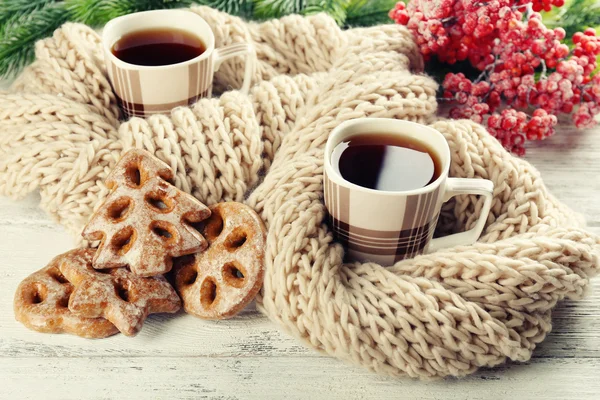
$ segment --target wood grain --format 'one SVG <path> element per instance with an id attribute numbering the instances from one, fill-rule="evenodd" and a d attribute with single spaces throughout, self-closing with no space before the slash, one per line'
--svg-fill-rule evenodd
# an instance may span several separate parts
<path id="1" fill-rule="evenodd" d="M 65 335 L 44 335 L 29 331 L 15 321 L 12 309 L 12 296 L 19 282 L 28 274 L 46 264 L 52 257 L 72 247 L 72 239 L 38 208 L 39 196 L 33 194 L 18 201 L 0 198 L 0 357 L 0 399 L 27 398 L 45 399 L 124 398 L 295 399 L 352 399 L 373 398 L 466 399 L 495 398 L 528 399 L 599 399 L 600 388 L 600 279 L 593 282 L 590 295 L 582 301 L 561 303 L 553 314 L 553 331 L 535 352 L 531 361 L 523 364 L 510 364 L 491 370 L 483 370 L 468 378 L 429 382 L 381 377 L 310 350 L 251 308 L 234 320 L 217 322 L 202 321 L 184 314 L 151 317 L 140 334 L 134 339 L 118 336 L 105 340 L 91 341 Z M 563 126 L 554 138 L 529 145 L 527 158 L 541 171 L 550 190 L 559 198 L 586 216 L 590 230 L 600 234 L 600 150 L 599 129 L 583 131 Z"/>
<path id="2" fill-rule="evenodd" d="M 39 399 L 58 398 L 63 399 L 112 398 L 135 399 L 141 398 L 248 399 L 417 399 L 593 399 L 600 391 L 600 382 L 597 378 L 600 362 L 596 359 L 535 359 L 522 365 L 510 365 L 492 370 L 481 371 L 467 378 L 428 382 L 376 376 L 356 367 L 347 365 L 326 357 L 311 359 L 288 357 L 226 357 L 222 358 L 174 357 L 150 357 L 144 358 L 107 356 L 96 358 L 57 358 L 50 360 L 32 357 L 10 359 L 10 363 L 0 364 L 0 374 L 10 385 L 0 385 L 0 397 L 8 399 L 19 398 L 25 393 L 30 397 Z"/>

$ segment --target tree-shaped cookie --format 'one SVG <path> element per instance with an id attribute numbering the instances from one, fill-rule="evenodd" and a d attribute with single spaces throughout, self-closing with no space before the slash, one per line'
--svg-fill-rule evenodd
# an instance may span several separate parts
<path id="1" fill-rule="evenodd" d="M 155 276 L 168 272 L 172 266 L 172 258 L 203 251 L 208 245 L 203 236 L 191 226 L 209 217 L 210 213 L 208 208 L 192 196 L 179 190 L 168 182 L 174 175 L 167 165 L 146 151 L 133 149 L 127 152 L 107 178 L 106 184 L 112 190 L 105 202 L 89 221 L 82 234 L 88 240 L 102 240 L 93 261 L 94 268 L 99 269 L 115 268 L 128 265 L 132 272 L 140 276 Z"/>
<path id="2" fill-rule="evenodd" d="M 163 276 L 149 277 L 139 277 L 124 267 L 101 271 L 94 269 L 90 263 L 62 263 L 59 270 L 74 287 L 68 302 L 69 311 L 81 317 L 94 318 L 103 318 L 111 322 L 122 333 L 128 336 L 133 336 L 138 333 L 148 315 L 154 313 L 175 313 L 181 308 L 181 302 L 176 292 Z M 88 249 L 90 260 L 94 249 Z"/>

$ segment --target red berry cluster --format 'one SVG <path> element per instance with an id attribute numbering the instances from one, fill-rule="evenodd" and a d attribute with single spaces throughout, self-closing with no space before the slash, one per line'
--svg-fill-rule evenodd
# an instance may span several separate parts
<path id="1" fill-rule="evenodd" d="M 542 139 L 553 134 L 559 112 L 571 114 L 576 127 L 587 127 L 595 124 L 595 116 L 600 114 L 600 75 L 592 75 L 597 66 L 596 59 L 600 52 L 600 39 L 592 28 L 573 36 L 574 49 L 561 42 L 566 37 L 563 28 L 549 29 L 543 23 L 540 14 L 534 11 L 563 6 L 565 0 L 410 0 L 407 6 L 400 1 L 390 13 L 390 17 L 411 29 L 426 61 L 434 56 L 440 61 L 450 64 L 466 60 L 481 73 L 472 79 L 461 73 L 447 73 L 443 83 L 443 98 L 457 106 L 450 110 L 450 116 L 456 118 L 470 118 L 481 123 L 486 123 L 490 131 L 509 149 L 519 154 L 525 153 L 523 145 L 526 140 Z"/>
<path id="2" fill-rule="evenodd" d="M 565 4 L 565 0 L 532 0 L 531 2 L 532 6 L 532 10 L 536 12 L 545 11 L 550 11 L 552 8 L 552 6 L 557 7 L 561 7 Z M 527 2 L 522 2 L 525 3 Z"/>

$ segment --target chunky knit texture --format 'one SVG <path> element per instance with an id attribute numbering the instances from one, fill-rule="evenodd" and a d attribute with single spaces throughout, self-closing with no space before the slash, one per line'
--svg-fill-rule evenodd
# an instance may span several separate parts
<path id="1" fill-rule="evenodd" d="M 551 310 L 560 299 L 580 297 L 599 266 L 600 240 L 582 229 L 582 219 L 548 193 L 537 171 L 525 161 L 512 157 L 481 126 L 469 121 L 436 120 L 435 82 L 419 73 L 423 63 L 408 31 L 398 25 L 341 31 L 331 19 L 323 15 L 305 18 L 293 16 L 254 25 L 204 7 L 193 8 L 213 26 L 218 46 L 247 40 L 255 44 L 259 60 L 254 87 L 248 97 L 230 88 L 241 85 L 242 59 L 225 63 L 216 75 L 221 97 L 201 100 L 194 106 L 174 109 L 170 114 L 122 122 L 104 69 L 98 34 L 82 25 L 67 24 L 36 46 L 37 61 L 22 74 L 9 93 L 0 94 L 0 194 L 17 198 L 39 189 L 42 208 L 76 235 L 109 191 L 102 182 L 126 149 L 145 148 L 173 167 L 176 185 L 209 205 L 224 200 L 244 201 L 261 214 L 268 228 L 265 283 L 258 302 L 260 311 L 315 348 L 381 373 L 424 378 L 467 375 L 480 367 L 494 366 L 508 359 L 525 362 L 551 329 Z M 356 117 L 392 117 L 430 124 L 445 135 L 452 152 L 451 176 L 490 179 L 495 183 L 494 201 L 485 231 L 478 244 L 443 250 L 385 267 L 373 264 L 342 264 L 343 248 L 334 241 L 325 221 L 322 187 L 323 148 L 330 131 L 341 122 Z M 461 196 L 446 206 L 437 230 L 445 233 L 472 227 L 483 203 L 474 196 Z"/>

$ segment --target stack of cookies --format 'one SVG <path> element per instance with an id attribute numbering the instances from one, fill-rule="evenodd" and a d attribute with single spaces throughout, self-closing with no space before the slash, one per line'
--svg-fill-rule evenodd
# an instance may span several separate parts
<path id="1" fill-rule="evenodd" d="M 104 338 L 119 332 L 133 337 L 139 332 L 147 316 L 153 313 L 175 313 L 183 306 L 186 312 L 205 319 L 222 319 L 232 317 L 240 311 L 256 296 L 262 284 L 264 272 L 265 227 L 259 216 L 244 204 L 232 202 L 220 203 L 209 208 L 190 195 L 169 184 L 174 175 L 168 166 L 144 150 L 130 150 L 122 159 L 108 177 L 106 182 L 111 191 L 107 199 L 89 221 L 82 234 L 85 239 L 101 242 L 97 249 L 87 248 L 75 249 L 54 258 L 49 265 L 26 278 L 19 286 L 15 295 L 14 308 L 17 320 L 33 330 L 50 333 L 69 333 L 88 338 Z"/>

